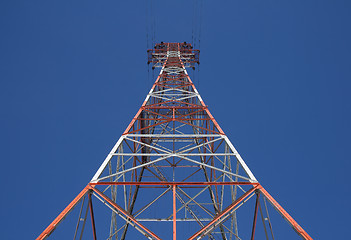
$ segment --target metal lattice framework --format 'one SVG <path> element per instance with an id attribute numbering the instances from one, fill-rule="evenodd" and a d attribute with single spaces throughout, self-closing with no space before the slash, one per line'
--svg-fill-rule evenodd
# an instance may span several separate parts
<path id="1" fill-rule="evenodd" d="M 194 68 L 199 61 L 199 51 L 193 49 L 190 43 L 165 43 L 161 42 L 148 52 L 148 62 L 153 68 L 160 67 L 161 71 L 141 107 L 125 131 L 114 146 L 90 182 L 82 191 L 44 231 L 37 239 L 46 239 L 75 206 L 80 206 L 78 222 L 74 229 L 74 239 L 81 239 L 87 221 L 91 221 L 91 239 L 97 239 L 97 211 L 93 212 L 93 197 L 101 202 L 104 208 L 108 209 L 108 224 L 104 224 L 106 230 L 99 231 L 99 239 L 177 239 L 247 239 L 247 235 L 254 239 L 257 219 L 261 214 L 266 239 L 274 238 L 266 202 L 273 206 L 303 239 L 312 239 L 258 182 L 235 148 L 211 114 L 188 75 L 186 68 Z M 241 221 L 237 213 L 250 199 L 254 203 L 253 220 L 250 214 L 250 233 L 242 236 L 238 228 Z M 183 231 L 187 227 L 191 231 Z"/>

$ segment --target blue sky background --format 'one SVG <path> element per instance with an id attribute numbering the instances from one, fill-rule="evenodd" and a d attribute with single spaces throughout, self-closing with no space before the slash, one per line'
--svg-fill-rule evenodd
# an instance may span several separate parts
<path id="1" fill-rule="evenodd" d="M 350 110 L 351 44 L 351 2 L 347 0 L 253 0 L 207 1 L 202 5 L 200 69 L 194 80 L 211 112 L 229 137 L 259 181 L 294 218 L 299 222 L 314 239 L 346 239 L 349 235 L 351 190 L 348 182 L 350 174 L 351 115 Z M 1 179 L 2 185 L 0 204 L 0 239 L 32 239 L 38 236 L 44 229 L 89 181 L 140 106 L 152 84 L 151 73 L 147 71 L 146 52 L 147 1 L 87 0 L 81 1 L 14 0 L 0 2 L 0 102 L 1 114 L 0 121 Z M 189 1 L 154 1 L 153 8 L 156 41 L 192 41 L 193 2 Z"/>

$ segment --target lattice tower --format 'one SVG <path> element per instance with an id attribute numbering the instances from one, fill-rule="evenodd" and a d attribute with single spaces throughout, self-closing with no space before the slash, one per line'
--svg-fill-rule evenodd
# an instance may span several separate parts
<path id="1" fill-rule="evenodd" d="M 46 239 L 62 220 L 78 205 L 78 220 L 71 232 L 74 239 L 83 239 L 83 235 L 89 239 L 158 239 L 229 239 L 254 239 L 258 218 L 262 218 L 263 230 L 263 238 L 274 239 L 272 228 L 267 208 L 267 201 L 271 204 L 303 239 L 312 239 L 259 183 L 229 139 L 211 114 L 191 80 L 186 69 L 195 67 L 199 60 L 199 51 L 193 49 L 190 43 L 165 43 L 161 42 L 148 52 L 148 62 L 154 68 L 161 68 L 160 73 L 139 110 L 89 183 L 82 191 L 46 229 L 37 239 Z M 240 214 L 241 209 L 252 201 L 250 214 Z M 240 230 L 245 221 L 250 225 Z M 91 227 L 85 227 L 89 220 Z M 96 198 L 93 209 L 92 199 Z"/>

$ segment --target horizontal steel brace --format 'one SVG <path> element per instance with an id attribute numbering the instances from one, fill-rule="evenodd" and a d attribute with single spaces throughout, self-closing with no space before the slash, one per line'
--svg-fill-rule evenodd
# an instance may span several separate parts
<path id="1" fill-rule="evenodd" d="M 174 220 L 172 219 L 155 219 L 157 218 L 153 219 L 141 219 L 137 218 L 136 220 L 141 222 L 145 222 L 149 221 L 154 222 L 171 222 Z M 187 221 L 188 222 L 199 221 L 197 220 L 207 222 L 214 220 L 210 218 L 202 219 L 195 219 L 185 218 L 187 219 L 183 218 L 179 218 L 177 219 L 176 220 L 176 221 L 183 222 Z"/>
<path id="2" fill-rule="evenodd" d="M 190 186 L 188 185 L 194 186 L 201 185 L 199 186 L 218 185 L 250 185 L 255 186 L 259 185 L 259 183 L 245 182 L 99 182 L 95 183 L 90 183 L 91 186 L 100 185 L 151 185 L 155 186 L 159 185 L 166 186 L 174 186 L 172 185 L 181 186 Z"/>
<path id="3" fill-rule="evenodd" d="M 179 154 L 175 153 L 176 156 L 233 156 L 237 155 L 233 153 L 188 153 L 190 154 L 183 153 Z M 118 156 L 165 156 L 170 154 L 161 153 L 159 154 L 154 153 L 115 153 L 111 155 Z"/>
<path id="4" fill-rule="evenodd" d="M 221 137 L 224 135 L 218 134 L 127 134 L 124 136 L 133 137 L 142 137 L 159 138 L 180 138 L 178 137 L 185 138 L 196 138 L 213 137 Z"/>

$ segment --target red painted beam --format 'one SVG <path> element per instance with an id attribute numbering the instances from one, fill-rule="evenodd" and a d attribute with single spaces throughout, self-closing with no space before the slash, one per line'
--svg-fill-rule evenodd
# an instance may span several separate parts
<path id="1" fill-rule="evenodd" d="M 198 186 L 217 185 L 247 185 L 258 186 L 259 184 L 260 183 L 244 182 L 99 182 L 95 183 L 90 183 L 91 186 L 102 185 L 129 185 L 152 186 L 179 186 Z"/>
<path id="2" fill-rule="evenodd" d="M 302 227 L 285 211 L 271 195 L 261 186 L 260 185 L 259 191 L 260 189 L 260 192 L 264 194 L 264 195 L 273 206 L 283 217 L 293 228 L 302 238 L 308 240 L 312 240 L 312 239 Z"/>
<path id="3" fill-rule="evenodd" d="M 256 190 L 259 186 L 256 186 L 252 188 L 244 194 L 230 205 L 227 208 L 217 215 L 215 217 L 212 221 L 202 228 L 192 236 L 187 240 L 192 240 L 196 238 L 200 235 L 207 229 L 213 225 L 221 218 L 226 214 L 230 212 L 233 209 L 247 197 Z"/>
<path id="4" fill-rule="evenodd" d="M 93 188 L 89 185 L 87 185 L 73 200 L 55 219 L 54 220 L 36 239 L 37 240 L 42 240 L 47 238 L 55 229 L 58 225 L 67 215 L 76 205 L 89 190 L 91 188 Z"/>
<path id="5" fill-rule="evenodd" d="M 155 239 L 160 240 L 161 240 L 159 237 L 150 230 L 140 223 L 131 215 L 124 210 L 124 209 L 119 206 L 104 194 L 100 191 L 94 188 L 95 189 L 91 189 L 107 202 L 115 208 L 125 216 L 146 232 Z"/>

